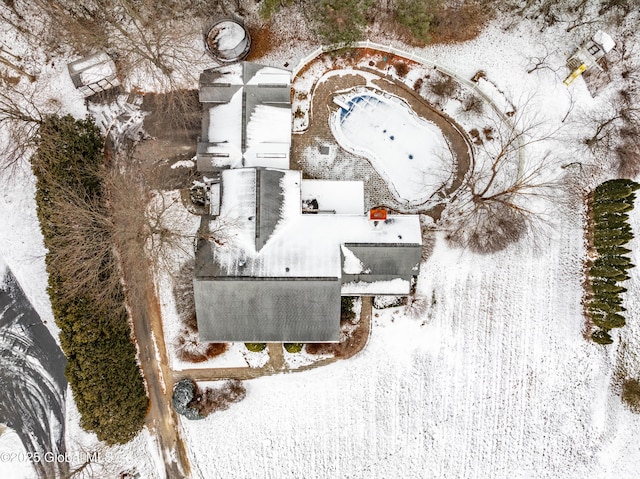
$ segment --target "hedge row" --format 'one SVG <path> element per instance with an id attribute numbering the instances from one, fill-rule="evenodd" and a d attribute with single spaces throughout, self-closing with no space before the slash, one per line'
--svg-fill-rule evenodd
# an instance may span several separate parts
<path id="1" fill-rule="evenodd" d="M 94 225 L 87 225 L 85 235 L 81 222 L 85 215 L 79 214 L 77 219 L 68 217 L 73 208 L 61 208 L 70 197 L 79 198 L 81 204 L 91 205 L 94 214 L 108 215 L 100 172 L 104 168 L 103 141 L 95 124 L 89 120 L 76 120 L 69 115 L 62 117 L 54 115 L 45 119 L 39 128 L 37 150 L 32 159 L 32 167 L 37 179 L 36 199 L 40 224 L 48 252 L 46 260 L 49 279 L 48 290 L 56 323 L 60 329 L 61 346 L 68 360 L 66 374 L 81 416 L 81 427 L 96 433 L 99 439 L 109 444 L 129 442 L 144 425 L 148 402 L 142 376 L 136 360 L 136 350 L 132 340 L 122 289 L 112 275 L 117 275 L 110 246 L 102 249 L 107 257 L 97 262 L 101 267 L 100 271 L 86 271 L 87 275 L 97 274 L 96 285 L 103 279 L 115 290 L 108 296 L 95 288 L 78 288 L 78 277 L 68 273 L 79 269 L 69 267 L 60 251 L 70 251 L 110 237 L 106 229 L 101 236 L 93 236 L 88 233 L 101 230 Z"/>
<path id="2" fill-rule="evenodd" d="M 623 314 L 626 310 L 622 305 L 622 295 L 627 289 L 619 284 L 628 279 L 628 270 L 634 266 L 627 255 L 631 251 L 624 247 L 634 236 L 628 221 L 628 212 L 633 208 L 635 197 L 634 191 L 640 188 L 638 184 L 628 179 L 615 179 L 602 183 L 593 191 L 591 207 L 594 225 L 593 244 L 598 254 L 597 258 L 589 268 L 589 276 L 592 292 L 587 307 L 593 322 L 598 328 L 592 335 L 592 339 L 599 344 L 611 344 L 612 339 L 609 333 L 611 329 L 623 327 L 626 319 Z"/>

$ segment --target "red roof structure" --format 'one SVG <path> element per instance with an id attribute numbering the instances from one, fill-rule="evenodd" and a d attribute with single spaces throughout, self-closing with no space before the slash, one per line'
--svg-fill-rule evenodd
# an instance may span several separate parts
<path id="1" fill-rule="evenodd" d="M 387 211 L 383 209 L 371 209 L 369 213 L 369 219 L 372 220 L 381 220 L 383 221 L 387 219 Z"/>

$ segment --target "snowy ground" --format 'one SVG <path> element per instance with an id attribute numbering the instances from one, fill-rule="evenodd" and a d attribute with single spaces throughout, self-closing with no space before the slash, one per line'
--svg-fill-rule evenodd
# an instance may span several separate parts
<path id="1" fill-rule="evenodd" d="M 0 435 L 0 468 L 0 474 L 4 477 L 15 479 L 30 479 L 34 477 L 35 472 L 29 461 L 26 450 L 18 435 L 14 430 L 7 428 Z"/>
<path id="2" fill-rule="evenodd" d="M 377 313 L 369 346 L 357 358 L 308 372 L 260 379 L 248 383 L 246 400 L 199 422 L 182 421 L 190 444 L 229 430 L 215 448 L 198 447 L 191 459 L 203 477 L 247 477 L 257 470 L 270 471 L 266 477 L 599 477 L 628 476 L 640 466 L 637 442 L 633 438 L 640 419 L 627 411 L 610 391 L 611 359 L 606 350 L 582 339 L 581 288 L 582 229 L 576 221 L 540 250 L 532 251 L 515 248 L 493 256 L 478 256 L 461 250 L 450 250 L 440 238 L 432 255 L 423 266 L 418 292 L 430 304 L 425 316 L 410 319 L 399 310 Z"/>
<path id="3" fill-rule="evenodd" d="M 523 242 L 495 255 L 481 256 L 465 250 L 451 249 L 439 234 L 434 251 L 423 265 L 417 292 L 424 309 L 381 311 L 375 316 L 370 344 L 357 358 L 311 371 L 248 381 L 246 400 L 200 422 L 181 421 L 191 448 L 193 466 L 201 477 L 246 477 L 265 470 L 267 477 L 467 477 L 532 478 L 635 477 L 640 464 L 640 449 L 635 438 L 640 418 L 630 413 L 610 387 L 616 364 L 616 347 L 602 348 L 583 339 L 582 291 L 581 286 L 584 248 L 581 212 L 548 203 L 547 208 L 554 218 L 535 247 Z M 581 154 L 580 138 L 584 133 L 583 116 L 605 99 L 591 100 L 580 81 L 569 91 L 561 84 L 566 53 L 558 47 L 549 58 L 553 68 L 526 74 L 531 58 L 545 46 L 572 43 L 561 30 L 548 30 L 532 42 L 530 25 L 505 34 L 497 24 L 471 43 L 427 48 L 419 52 L 469 78 L 480 69 L 520 108 L 552 129 L 561 125 L 561 119 L 572 109 L 563 130 L 537 150 L 553 149 L 557 157 L 568 162 Z M 228 431 L 213 448 L 197 446 L 201 437 L 213 437 L 221 431 Z M 629 311 L 637 311 L 638 294 L 628 295 Z M 638 328 L 629 327 L 620 334 L 638 335 Z M 634 212 L 636 232 L 640 227 L 640 213 Z M 633 285 L 636 292 L 639 275 L 634 269 Z"/>
<path id="4" fill-rule="evenodd" d="M 610 387 L 617 364 L 617 344 L 603 349 L 582 338 L 581 286 L 584 249 L 580 212 L 548 206 L 555 219 L 536 250 L 523 243 L 489 257 L 449 248 L 440 235 L 429 258 L 423 264 L 417 291 L 426 309 L 380 311 L 374 316 L 371 342 L 356 358 L 309 371 L 246 381 L 247 399 L 202 421 L 182 421 L 194 475 L 203 478 L 286 477 L 351 478 L 367 477 L 634 478 L 640 468 L 640 447 L 637 440 L 640 417 L 631 414 Z M 498 24 L 489 27 L 477 40 L 460 45 L 409 49 L 470 78 L 480 69 L 517 104 L 527 103 L 530 113 L 555 129 L 570 110 L 563 131 L 545 145 L 568 163 L 584 156 L 578 141 L 585 133 L 583 119 L 592 110 L 603 108 L 608 93 L 593 101 L 579 79 L 568 91 L 562 83 L 564 61 L 585 33 L 579 29 L 567 34 L 562 26 L 539 33 L 537 26 L 526 24 L 506 33 Z M 11 183 L 2 183 L 0 191 L 0 254 L 16 275 L 41 317 L 52 322 L 46 291 L 44 251 L 35 213 L 33 178 L 27 168 Z M 146 429 L 131 443 L 103 457 L 113 459 L 107 478 L 134 467 L 147 478 L 161 477 L 156 471 L 161 461 Z M 83 115 L 82 99 L 72 90 L 61 59 L 56 66 L 42 63 L 39 91 L 54 92 L 59 111 Z M 626 300 L 629 324 L 620 332 L 628 346 L 639 346 L 640 271 L 633 269 Z M 69 451 L 97 448 L 95 437 L 81 432 L 74 406 L 69 405 L 67 432 Z M 276 66 L 293 65 L 308 52 L 309 45 L 293 42 L 264 61 Z M 542 53 L 545 46 L 551 47 L 550 68 L 526 74 L 533 56 Z M 0 452 L 20 450 L 10 432 L 0 437 Z M 626 366 L 637 376 L 640 362 L 635 356 L 626 358 Z M 133 82 L 153 91 L 143 73 Z M 634 231 L 640 232 L 640 210 L 633 213 Z M 637 238 L 632 245 L 637 265 L 640 245 Z M 164 288 L 161 301 L 170 301 Z"/>

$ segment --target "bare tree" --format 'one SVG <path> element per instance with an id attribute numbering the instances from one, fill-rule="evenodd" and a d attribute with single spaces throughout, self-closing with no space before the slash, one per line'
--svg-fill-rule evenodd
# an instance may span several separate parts
<path id="1" fill-rule="evenodd" d="M 198 69 L 193 68 L 195 62 L 200 61 L 205 53 L 198 43 L 204 25 L 212 11 L 220 12 L 223 5 L 230 13 L 240 1 L 223 2 L 212 0 L 165 0 L 160 2 L 149 0 L 86 0 L 80 3 L 73 0 L 17 0 L 13 6 L 0 9 L 0 15 L 21 31 L 37 30 L 35 35 L 25 33 L 31 43 L 41 49 L 44 42 L 46 51 L 55 51 L 69 47 L 83 56 L 101 49 L 109 52 L 116 60 L 120 72 L 125 74 L 132 69 L 148 69 L 145 73 L 167 83 L 167 89 L 173 88 L 174 83 L 186 78 L 192 79 Z M 33 28 L 34 18 L 42 21 Z"/>
<path id="2" fill-rule="evenodd" d="M 549 153 L 542 156 L 529 156 L 528 149 L 531 145 L 551 138 L 555 132 L 541 133 L 541 124 L 521 114 L 512 122 L 496 121 L 491 128 L 484 129 L 491 131 L 490 140 L 483 141 L 472 161 L 463 185 L 456 193 L 443 217 L 445 225 L 449 232 L 448 238 L 454 243 L 478 252 L 487 253 L 497 251 L 519 240 L 526 234 L 537 230 L 542 220 L 541 215 L 530 206 L 533 198 L 547 198 L 557 184 L 548 178 L 548 172 L 554 163 Z"/>
<path id="3" fill-rule="evenodd" d="M 231 404 L 242 401 L 246 395 L 246 389 L 240 380 L 228 380 L 219 388 L 212 388 L 208 387 L 202 391 L 196 384 L 196 389 L 193 400 L 189 403 L 189 407 L 196 409 L 201 416 L 207 416 L 214 412 L 229 409 Z"/>
<path id="4" fill-rule="evenodd" d="M 640 101 L 640 96 L 633 88 L 623 88 L 614 95 L 610 97 L 608 103 L 604 104 L 603 108 L 588 111 L 581 120 L 582 124 L 591 130 L 588 137 L 584 138 L 584 143 L 593 154 L 598 157 L 609 158 L 614 160 L 613 166 L 626 176 L 633 177 L 640 171 L 640 164 L 636 154 L 640 145 L 640 109 L 638 105 Z"/>
<path id="5" fill-rule="evenodd" d="M 77 452 L 71 456 L 76 460 L 70 464 L 70 469 L 68 479 L 93 479 L 110 475 L 117 473 L 116 469 L 119 465 L 115 464 L 109 465 L 107 458 L 107 446 L 103 443 L 99 443 L 92 448 L 76 443 L 74 448 Z"/>
<path id="6" fill-rule="evenodd" d="M 572 112 L 575 106 L 576 102 L 576 101 L 573 89 L 568 89 L 569 97 L 569 106 L 566 113 L 562 119 L 560 123 L 564 123 Z"/>
<path id="7" fill-rule="evenodd" d="M 23 67 L 18 64 L 20 59 L 12 54 L 1 45 L 0 46 L 0 52 L 2 52 L 2 55 L 0 55 L 0 63 L 1 63 L 20 75 L 27 78 L 30 82 L 34 82 L 36 80 L 36 76 L 27 72 Z"/>
<path id="8" fill-rule="evenodd" d="M 557 53 L 557 49 L 551 51 L 546 44 L 540 44 L 537 46 L 543 50 L 540 54 L 533 56 L 527 57 L 528 64 L 527 73 L 530 74 L 536 71 L 540 70 L 547 69 L 553 72 L 553 73 L 557 73 L 563 65 L 553 66 L 550 62 L 551 58 Z"/>
<path id="9" fill-rule="evenodd" d="M 197 237 L 197 225 L 199 218 L 190 213 L 182 204 L 183 198 L 178 191 L 166 192 L 159 186 L 164 182 L 161 171 L 156 165 L 143 165 L 132 161 L 124 168 L 116 167 L 110 173 L 107 181 L 114 227 L 114 237 L 121 255 L 126 255 L 129 261 L 144 268 L 152 267 L 171 272 L 179 268 L 175 255 L 193 256 L 193 244 Z"/>
<path id="10" fill-rule="evenodd" d="M 58 273 L 66 279 L 65 298 L 69 300 L 83 296 L 90 292 L 96 304 L 105 304 L 122 305 L 121 297 L 120 278 L 117 260 L 112 241 L 114 229 L 112 219 L 101 198 L 92 198 L 81 195 L 73 187 L 57 185 L 58 194 L 53 198 L 52 210 L 56 212 L 52 222 L 64 230 L 64 235 L 60 235 L 60 241 L 52 240 L 58 243 L 55 248 L 50 249 L 48 261 L 56 264 Z"/>
<path id="11" fill-rule="evenodd" d="M 34 146 L 34 140 L 43 117 L 35 99 L 33 89 L 25 89 L 18 84 L 14 87 L 0 88 L 0 128 L 6 132 L 8 139 L 0 148 L 0 171 L 15 168 L 18 164 Z"/>

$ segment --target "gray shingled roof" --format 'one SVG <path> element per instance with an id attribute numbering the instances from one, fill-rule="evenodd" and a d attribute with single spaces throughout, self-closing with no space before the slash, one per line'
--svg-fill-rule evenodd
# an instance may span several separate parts
<path id="1" fill-rule="evenodd" d="M 275 228 L 280 218 L 280 213 L 284 199 L 280 180 L 285 176 L 283 171 L 263 169 L 257 169 L 257 199 L 256 250 L 259 251 L 269 239 Z"/>
<path id="2" fill-rule="evenodd" d="M 343 245 L 350 250 L 362 263 L 365 272 L 360 274 L 347 274 L 343 272 L 343 282 L 356 281 L 360 280 L 368 282 L 390 280 L 396 278 L 409 279 L 418 272 L 418 268 L 421 257 L 421 245 L 387 243 L 383 244 L 359 244 L 347 243 Z"/>
<path id="3" fill-rule="evenodd" d="M 298 278 L 294 279 L 272 278 L 197 278 L 194 282 L 194 290 L 196 298 L 196 309 L 200 339 L 204 341 L 228 342 L 334 342 L 339 340 L 340 304 L 340 282 L 338 278 Z"/>
<path id="4" fill-rule="evenodd" d="M 207 152 L 210 147 L 214 152 L 220 144 L 211 142 L 209 135 L 211 109 L 229 103 L 238 90 L 242 89 L 242 96 L 241 109 L 234 112 L 242 122 L 241 143 L 236 145 L 223 145 L 222 148 L 233 146 L 239 155 L 244 155 L 249 148 L 247 141 L 248 126 L 256 109 L 261 105 L 283 109 L 290 113 L 291 106 L 290 99 L 290 87 L 288 83 L 272 83 L 281 79 L 276 75 L 290 73 L 285 70 L 253 63 L 244 62 L 239 64 L 223 66 L 203 71 L 200 77 L 199 99 L 203 104 L 203 116 L 201 134 L 197 152 L 198 166 L 198 171 L 209 172 L 217 171 L 221 169 L 236 166 L 233 159 L 211 159 L 216 157 L 215 153 Z M 258 72 L 268 70 L 267 74 L 254 78 Z"/>

